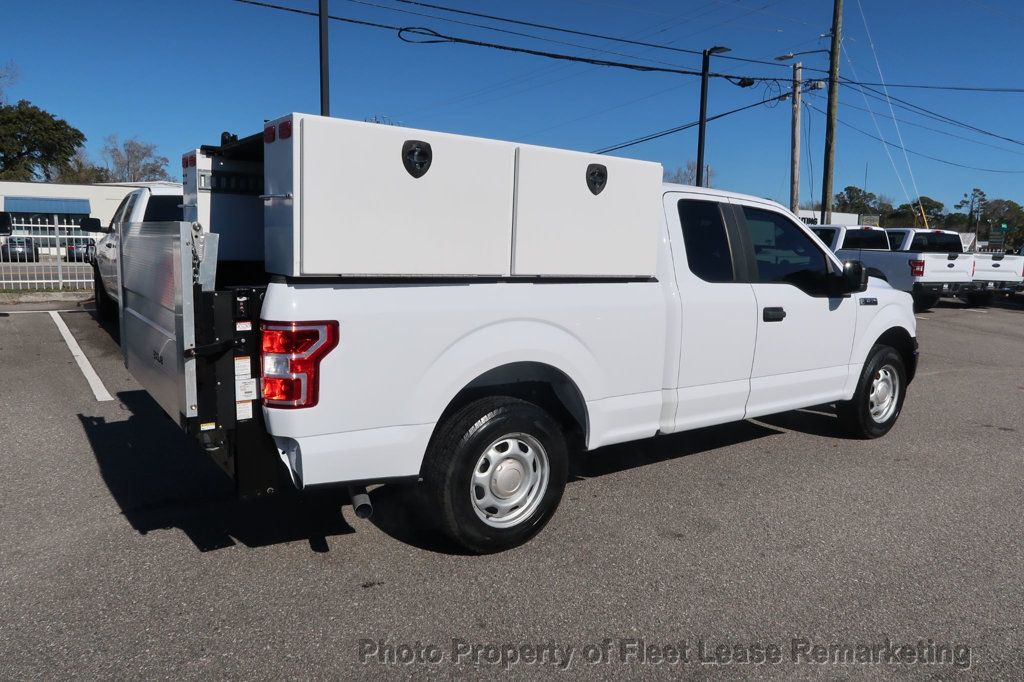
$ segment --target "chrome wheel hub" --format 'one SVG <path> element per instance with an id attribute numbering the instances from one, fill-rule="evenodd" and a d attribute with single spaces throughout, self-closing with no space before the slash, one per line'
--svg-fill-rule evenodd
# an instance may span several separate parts
<path id="1" fill-rule="evenodd" d="M 525 433 L 512 433 L 495 440 L 478 458 L 470 483 L 470 495 L 476 515 L 486 524 L 498 528 L 511 527 L 531 517 L 542 501 L 549 481 L 549 467 L 546 451 L 537 439 Z"/>
<path id="2" fill-rule="evenodd" d="M 891 418 L 897 408 L 900 388 L 898 375 L 894 367 L 890 365 L 885 365 L 877 371 L 872 379 L 871 389 L 868 398 L 870 415 L 876 423 L 882 423 Z"/>

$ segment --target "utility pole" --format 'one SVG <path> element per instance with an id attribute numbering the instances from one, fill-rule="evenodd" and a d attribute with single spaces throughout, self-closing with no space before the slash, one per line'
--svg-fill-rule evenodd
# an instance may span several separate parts
<path id="1" fill-rule="evenodd" d="M 319 43 L 320 65 L 320 112 L 322 116 L 330 116 L 329 69 L 328 15 L 328 0 L 319 0 Z"/>
<path id="2" fill-rule="evenodd" d="M 802 65 L 799 61 L 793 65 L 792 88 L 791 161 L 790 209 L 795 215 L 799 215 L 800 183 L 800 151 L 801 89 Z"/>
<path id="3" fill-rule="evenodd" d="M 828 101 L 823 169 L 821 224 L 830 224 L 832 211 L 833 178 L 835 157 L 835 133 L 838 103 L 838 82 L 842 26 L 843 0 L 834 0 L 834 6 L 831 36 L 829 76 L 828 85 Z"/>
<path id="4" fill-rule="evenodd" d="M 705 179 L 704 158 L 705 138 L 707 119 L 707 96 L 709 77 L 710 55 L 719 54 L 730 51 L 730 47 L 716 46 L 702 51 L 702 58 L 701 83 L 699 116 L 698 145 L 696 165 L 696 185 L 703 188 Z"/>

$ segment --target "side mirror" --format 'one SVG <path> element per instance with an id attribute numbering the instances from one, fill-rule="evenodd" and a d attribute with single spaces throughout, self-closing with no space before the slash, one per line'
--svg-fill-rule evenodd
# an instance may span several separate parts
<path id="1" fill-rule="evenodd" d="M 82 219 L 79 225 L 79 229 L 84 232 L 105 233 L 109 231 L 107 227 L 103 226 L 98 218 L 92 217 L 87 217 Z"/>
<path id="2" fill-rule="evenodd" d="M 10 213 L 6 212 L 0 212 L 0 236 L 9 236 L 12 232 L 12 219 Z"/>
<path id="3" fill-rule="evenodd" d="M 855 260 L 848 260 L 843 262 L 843 271 L 840 277 L 840 293 L 845 295 L 862 292 L 867 289 L 868 279 L 868 273 L 862 262 Z"/>

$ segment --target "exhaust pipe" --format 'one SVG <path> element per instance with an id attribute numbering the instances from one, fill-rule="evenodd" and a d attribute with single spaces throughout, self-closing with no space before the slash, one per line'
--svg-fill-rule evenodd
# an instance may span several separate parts
<path id="1" fill-rule="evenodd" d="M 353 508 L 357 517 L 363 519 L 370 518 L 373 512 L 372 504 L 365 487 L 361 486 L 356 487 L 350 486 L 348 490 Z"/>

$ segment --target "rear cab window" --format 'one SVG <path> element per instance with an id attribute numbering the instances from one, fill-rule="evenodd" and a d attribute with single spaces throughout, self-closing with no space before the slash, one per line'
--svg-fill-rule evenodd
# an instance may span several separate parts
<path id="1" fill-rule="evenodd" d="M 845 234 L 841 248 L 850 249 L 890 250 L 889 240 L 886 234 L 883 230 L 862 229 L 848 229 Z"/>
<path id="2" fill-rule="evenodd" d="M 183 221 L 182 197 L 174 195 L 150 195 L 143 218 L 143 222 L 158 222 Z"/>
<path id="3" fill-rule="evenodd" d="M 963 253 L 963 247 L 959 235 L 940 232 L 930 232 L 928 233 L 916 233 L 911 243 L 910 251 L 914 252 L 935 253 Z"/>
<path id="4" fill-rule="evenodd" d="M 827 246 L 831 247 L 836 234 L 836 228 L 812 228 L 812 232 L 822 240 Z"/>

